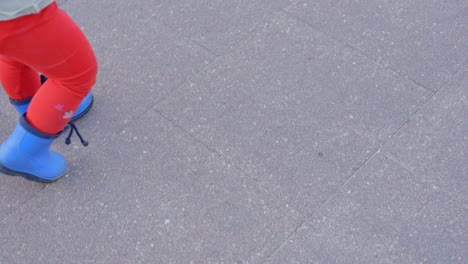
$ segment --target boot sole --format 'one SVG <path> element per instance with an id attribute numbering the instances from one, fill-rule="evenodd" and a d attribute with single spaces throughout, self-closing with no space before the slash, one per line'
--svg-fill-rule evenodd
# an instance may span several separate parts
<path id="1" fill-rule="evenodd" d="M 93 105 L 94 101 L 94 97 L 91 93 L 91 101 L 87 108 L 81 112 L 81 113 L 77 115 L 72 117 L 71 121 L 73 122 L 78 120 L 85 116 L 91 109 Z"/>
<path id="2" fill-rule="evenodd" d="M 65 175 L 65 172 L 61 175 L 58 177 L 54 179 L 47 179 L 41 178 L 32 174 L 27 173 L 18 171 L 12 170 L 6 167 L 2 164 L 0 162 L 0 172 L 10 176 L 19 176 L 31 181 L 33 181 L 41 183 L 51 183 L 56 181 Z"/>

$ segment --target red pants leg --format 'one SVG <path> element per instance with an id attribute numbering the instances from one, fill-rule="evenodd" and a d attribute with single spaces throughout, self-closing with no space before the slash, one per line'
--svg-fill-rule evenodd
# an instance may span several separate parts
<path id="1" fill-rule="evenodd" d="M 40 82 L 40 78 L 37 72 L 29 67 L 17 61 L 7 58 L 0 56 L 0 81 L 6 92 L 11 99 L 19 101 L 31 98 L 37 92 L 41 85 Z"/>
<path id="2" fill-rule="evenodd" d="M 82 100 L 89 92 L 96 81 L 97 67 L 96 58 L 88 41 L 80 29 L 69 16 L 54 3 L 37 14 L 25 16 L 10 21 L 0 22 L 0 56 L 5 57 L 8 64 L 3 59 L 1 69 L 10 67 L 9 72 L 19 72 L 19 74 L 0 74 L 2 84 L 8 95 L 15 99 L 27 96 L 36 81 L 31 77 L 33 72 L 41 72 L 50 78 L 35 94 L 28 109 L 26 118 L 33 127 L 47 134 L 56 134 L 61 131 L 70 120 Z M 19 87 L 19 78 L 24 78 L 24 82 L 31 82 L 27 87 Z M 25 67 L 31 69 L 26 72 Z"/>

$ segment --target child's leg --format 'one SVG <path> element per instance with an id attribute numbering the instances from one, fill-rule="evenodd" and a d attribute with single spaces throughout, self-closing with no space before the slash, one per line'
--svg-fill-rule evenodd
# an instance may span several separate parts
<path id="1" fill-rule="evenodd" d="M 5 91 L 10 98 L 17 101 L 21 101 L 26 99 L 30 99 L 37 91 L 40 87 L 40 78 L 37 72 L 29 67 L 21 63 L 5 57 L 0 56 L 0 81 Z"/>
<path id="2" fill-rule="evenodd" d="M 47 134 L 55 134 L 61 131 L 70 120 L 82 100 L 89 92 L 96 80 L 97 68 L 96 60 L 91 47 L 85 36 L 71 18 L 54 3 L 45 9 L 40 14 L 27 16 L 11 21 L 9 28 L 10 34 L 0 41 L 0 53 L 45 74 L 49 79 L 39 90 L 35 95 L 28 109 L 26 116 L 27 121 L 35 128 Z M 2 23 L 0 23 L 0 38 L 2 33 Z M 17 32 L 12 34 L 12 30 Z"/>

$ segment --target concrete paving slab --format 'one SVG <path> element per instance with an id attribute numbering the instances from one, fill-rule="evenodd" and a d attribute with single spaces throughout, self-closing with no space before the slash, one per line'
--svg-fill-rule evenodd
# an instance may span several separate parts
<path id="1" fill-rule="evenodd" d="M 274 13 L 289 5 L 290 0 L 233 0 L 229 1 L 215 0 L 179 0 L 177 1 L 163 1 L 153 10 L 154 16 L 159 18 L 161 21 L 175 30 L 188 37 L 218 55 L 222 54 L 227 50 L 234 47 L 254 29 L 257 24 L 269 18 Z"/>
<path id="2" fill-rule="evenodd" d="M 417 0 L 417 1 L 297 1 L 287 8 L 286 12 L 305 21 L 311 25 L 328 34 L 347 43 L 373 59 L 409 76 L 418 83 L 433 91 L 440 89 L 466 62 L 468 58 L 468 44 L 464 36 L 468 36 L 468 5 L 466 1 Z"/>
<path id="3" fill-rule="evenodd" d="M 406 168 L 420 176 L 422 180 L 432 184 L 434 188 L 454 197 L 464 204 L 468 204 L 468 195 L 465 190 L 468 185 L 468 163 L 467 157 L 468 143 L 467 124 L 468 102 L 468 70 L 462 70 L 451 82 L 432 98 L 430 102 L 403 128 L 395 136 L 384 148 L 383 153 L 392 158 Z"/>
<path id="4" fill-rule="evenodd" d="M 466 221 L 467 213 L 466 206 L 432 188 L 430 184 L 422 181 L 417 176 L 381 154 L 377 154 L 332 199 L 325 204 L 323 208 L 306 223 L 274 253 L 266 263 L 466 263 Z"/>
<path id="5" fill-rule="evenodd" d="M 97 152 L 83 160 L 74 170 L 78 172 L 46 187 L 43 191 L 1 222 L 2 263 L 145 263 L 157 261 L 163 263 L 187 263 L 194 262 L 215 263 L 241 261 L 256 263 L 270 253 L 294 230 L 301 220 L 299 213 L 260 188 L 204 146 L 173 126 L 152 110 L 146 114 L 131 128 L 127 129 L 107 143 Z"/>
<path id="6" fill-rule="evenodd" d="M 285 188 L 296 193 L 304 191 L 318 175 L 334 185 L 345 180 L 389 138 L 432 93 L 389 70 L 382 68 L 364 56 L 332 40 L 304 23 L 282 15 L 273 19 L 259 29 L 253 37 L 242 44 L 240 48 L 218 60 L 199 75 L 195 77 L 156 107 L 162 114 L 237 165 L 245 172 L 268 188 L 282 193 L 281 189 Z M 328 196 L 321 193 L 318 200 L 307 197 L 287 201 L 305 213 L 310 215 L 315 205 Z M 318 155 L 326 156 L 322 160 Z"/>

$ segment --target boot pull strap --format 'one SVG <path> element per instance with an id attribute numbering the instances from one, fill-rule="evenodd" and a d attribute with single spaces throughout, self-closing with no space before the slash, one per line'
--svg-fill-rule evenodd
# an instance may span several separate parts
<path id="1" fill-rule="evenodd" d="M 81 142 L 83 146 L 88 146 L 89 144 L 89 142 L 83 139 L 83 138 L 79 132 L 76 126 L 73 122 L 69 122 L 68 126 L 70 129 L 70 131 L 64 143 L 68 145 L 71 144 L 71 138 L 73 134 L 73 131 L 75 131 Z"/>

